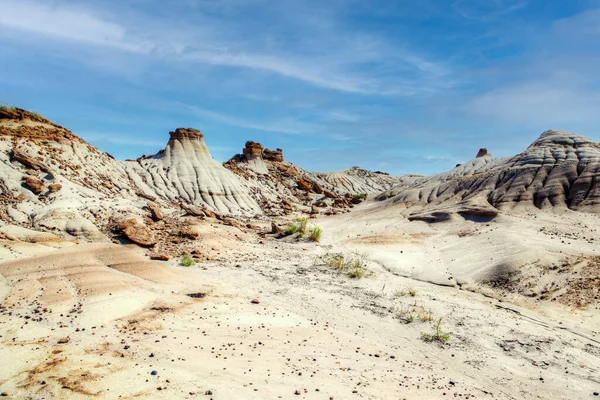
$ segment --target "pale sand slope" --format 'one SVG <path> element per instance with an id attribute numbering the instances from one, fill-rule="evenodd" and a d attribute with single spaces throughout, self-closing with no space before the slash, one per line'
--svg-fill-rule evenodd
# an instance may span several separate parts
<path id="1" fill-rule="evenodd" d="M 591 399 L 600 388 L 600 344 L 596 325 L 582 323 L 587 313 L 573 312 L 555 303 L 550 317 L 541 310 L 530 311 L 467 291 L 403 278 L 374 263 L 368 267 L 375 273 L 358 281 L 313 262 L 315 256 L 352 248 L 340 243 L 341 231 L 353 237 L 365 230 L 334 218 L 317 221 L 326 227 L 322 244 L 282 242 L 241 233 L 223 235 L 220 249 L 223 260 L 188 268 L 150 263 L 126 248 L 109 245 L 78 245 L 33 259 L 0 264 L 0 359 L 12 362 L 0 364 L 0 390 L 12 398 L 31 396 L 50 398 L 214 398 L 399 399 L 481 398 L 506 399 Z M 416 304 L 444 318 L 444 329 L 454 334 L 447 346 L 422 342 L 419 333 L 430 331 L 430 324 L 417 321 L 407 325 L 397 318 L 398 311 Z M 395 297 L 395 291 L 413 287 L 416 296 Z M 35 314 L 36 301 L 54 312 Z M 206 293 L 204 298 L 192 299 L 186 293 Z M 56 343 L 65 336 L 71 338 L 68 344 Z M 253 297 L 260 297 L 260 304 L 250 304 Z"/>

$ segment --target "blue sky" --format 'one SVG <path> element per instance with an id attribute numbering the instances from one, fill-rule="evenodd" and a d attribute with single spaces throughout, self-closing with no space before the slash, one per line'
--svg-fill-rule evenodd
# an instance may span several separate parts
<path id="1" fill-rule="evenodd" d="M 0 0 L 0 102 L 36 110 L 121 160 L 155 152 L 165 146 L 169 131 L 179 126 L 200 128 L 215 159 L 224 160 L 241 151 L 246 140 L 258 141 L 271 148 L 283 147 L 286 159 L 306 169 L 318 171 L 341 170 L 355 165 L 396 174 L 441 172 L 474 157 L 479 147 L 486 147 L 496 156 L 511 156 L 521 151 L 548 128 L 564 129 L 600 140 L 600 0 L 563 0 L 272 0 Z"/>

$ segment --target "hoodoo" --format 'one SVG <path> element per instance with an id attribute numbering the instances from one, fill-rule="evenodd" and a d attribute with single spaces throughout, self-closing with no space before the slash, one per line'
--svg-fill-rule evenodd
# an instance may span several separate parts
<path id="1" fill-rule="evenodd" d="M 244 161 L 248 163 L 251 169 L 256 172 L 262 174 L 268 174 L 269 172 L 266 165 L 263 160 L 263 148 L 262 144 L 251 141 L 247 141 L 243 150 L 243 155 Z"/>
<path id="2" fill-rule="evenodd" d="M 249 196 L 247 186 L 231 172 L 225 168 L 211 156 L 200 131 L 192 128 L 179 128 L 170 133 L 169 142 L 164 150 L 151 157 L 143 157 L 134 162 L 126 162 L 126 168 L 130 177 L 145 194 L 173 201 L 181 201 L 192 204 L 206 206 L 217 212 L 236 214 L 251 214 L 261 211 L 255 201 Z"/>

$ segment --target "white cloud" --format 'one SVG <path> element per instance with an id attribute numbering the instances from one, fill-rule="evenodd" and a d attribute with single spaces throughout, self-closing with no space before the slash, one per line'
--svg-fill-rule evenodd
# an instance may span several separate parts
<path id="1" fill-rule="evenodd" d="M 187 109 L 194 114 L 201 117 L 210 119 L 230 125 L 245 128 L 277 133 L 292 134 L 309 134 L 314 132 L 315 126 L 307 123 L 292 119 L 283 119 L 272 121 L 268 124 L 257 123 L 246 119 L 234 117 L 224 114 L 216 112 L 197 106 L 180 103 L 177 104 Z"/>
<path id="2" fill-rule="evenodd" d="M 201 14 L 201 19 L 193 25 L 182 22 L 175 26 L 167 20 L 158 20 L 138 12 L 122 17 L 117 9 L 99 11 L 77 7 L 65 1 L 19 0 L 0 0 L 0 26 L 5 29 L 51 38 L 59 42 L 107 47 L 131 53 L 149 55 L 167 62 L 187 62 L 236 67 L 263 71 L 304 82 L 318 87 L 352 93 L 387 95 L 413 95 L 417 93 L 429 93 L 448 86 L 447 72 L 443 66 L 423 58 L 407 50 L 390 46 L 380 38 L 336 28 L 331 20 L 333 13 L 320 17 L 312 9 L 297 10 L 311 15 L 290 15 L 296 20 L 320 31 L 307 36 L 303 26 L 289 27 L 289 34 L 292 38 L 293 48 L 286 41 L 286 35 L 279 35 L 274 42 L 268 39 L 274 37 L 268 29 L 256 31 L 253 25 L 246 28 L 235 24 L 226 17 L 214 17 L 209 14 Z M 396 72 L 393 77 L 373 77 L 372 71 L 359 72 L 358 66 L 366 63 L 379 64 L 382 71 Z M 96 2 L 94 7 L 107 6 L 105 2 Z M 203 7 L 197 6 L 194 12 L 202 12 Z M 10 40 L 18 39 L 20 35 L 13 35 Z M 322 38 L 315 42 L 316 34 Z"/>

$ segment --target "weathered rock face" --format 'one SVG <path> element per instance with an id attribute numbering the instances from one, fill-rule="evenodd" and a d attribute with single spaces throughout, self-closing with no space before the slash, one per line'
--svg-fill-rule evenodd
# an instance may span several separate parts
<path id="1" fill-rule="evenodd" d="M 236 176 L 212 158 L 203 140 L 203 136 L 198 130 L 189 128 L 179 128 L 170 133 L 170 139 L 164 151 L 160 152 L 154 156 L 139 159 L 135 161 L 127 161 L 123 163 L 130 178 L 143 193 L 160 199 L 186 203 L 207 207 L 219 213 L 244 214 L 255 214 L 261 210 L 255 201 L 249 196 L 247 186 Z"/>
<path id="2" fill-rule="evenodd" d="M 284 162 L 283 152 L 282 149 L 277 148 L 276 150 L 271 150 L 267 148 L 263 152 L 263 159 L 273 162 Z"/>
<path id="3" fill-rule="evenodd" d="M 476 158 L 485 157 L 492 157 L 491 153 L 488 152 L 487 148 L 480 148 L 476 156 Z"/>
<path id="4" fill-rule="evenodd" d="M 510 158 L 493 159 L 489 157 L 476 158 L 449 172 L 429 177 L 415 179 L 380 195 L 378 199 L 383 200 L 387 199 L 406 208 L 405 214 L 421 213 L 425 210 L 434 211 L 439 208 L 447 210 L 450 205 L 460 208 L 460 212 L 467 213 L 469 208 L 476 209 L 479 214 L 486 210 L 532 208 L 561 210 L 568 209 L 591 212 L 600 212 L 600 145 L 587 138 L 567 132 L 551 130 L 545 132 L 522 153 Z"/>
<path id="5" fill-rule="evenodd" d="M 263 149 L 263 148 L 262 144 L 251 141 L 247 141 L 243 150 L 243 155 L 247 157 L 247 158 L 256 157 L 262 157 Z"/>
<path id="6" fill-rule="evenodd" d="M 248 163 L 251 169 L 257 173 L 264 174 L 268 174 L 268 169 L 263 160 L 263 148 L 262 144 L 251 141 L 247 141 L 243 150 L 243 161 Z"/>
<path id="7" fill-rule="evenodd" d="M 16 108 L 0 107 L 0 186 L 2 190 L 0 197 L 0 218 L 11 224 L 17 224 L 24 228 L 49 229 L 66 239 L 107 240 L 99 231 L 108 221 L 103 216 L 112 214 L 106 208 L 111 208 L 114 200 L 136 202 L 135 191 L 122 166 L 109 155 L 90 145 L 66 129 L 35 113 Z"/>
<path id="8" fill-rule="evenodd" d="M 203 139 L 203 135 L 199 130 L 192 128 L 178 128 L 174 131 L 170 132 L 170 140 L 187 139 Z"/>

